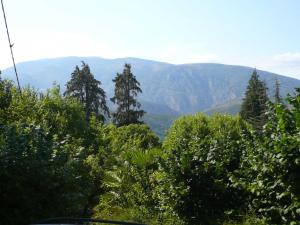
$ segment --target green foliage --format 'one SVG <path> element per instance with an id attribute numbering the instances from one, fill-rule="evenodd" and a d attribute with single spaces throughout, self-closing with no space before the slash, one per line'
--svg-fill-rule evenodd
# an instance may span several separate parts
<path id="1" fill-rule="evenodd" d="M 43 218 L 61 216 L 92 217 L 133 221 L 159 225 L 210 224 L 262 224 L 299 224 L 300 218 L 300 88 L 296 90 L 295 95 L 287 97 L 289 107 L 279 104 L 269 103 L 269 109 L 266 114 L 266 102 L 265 87 L 254 70 L 244 102 L 244 108 L 250 106 L 250 111 L 243 111 L 242 116 L 253 114 L 245 119 L 253 124 L 254 131 L 241 117 L 216 114 L 210 117 L 200 114 L 182 117 L 176 120 L 170 128 L 162 145 L 157 137 L 147 125 L 139 124 L 139 113 L 144 114 L 135 98 L 140 91 L 139 84 L 130 71 L 130 65 L 126 65 L 123 74 L 118 74 L 115 80 L 117 93 L 113 99 L 119 106 L 117 125 L 103 124 L 96 109 L 100 107 L 81 100 L 86 97 L 86 84 L 82 83 L 83 92 L 69 92 L 67 97 L 62 96 L 57 85 L 42 94 L 30 87 L 23 88 L 21 95 L 11 82 L 0 79 L 0 224 L 28 224 Z M 82 69 L 76 68 L 73 79 L 68 83 L 69 87 L 85 76 L 92 78 L 88 66 L 84 64 Z M 256 86 L 260 86 L 262 95 L 257 95 L 258 101 L 251 99 L 260 91 L 252 89 Z M 257 129 L 262 128 L 264 116 L 268 116 L 268 120 L 259 133 Z M 122 97 L 122 91 L 132 90 L 126 93 L 128 99 Z M 94 80 L 96 87 L 101 83 Z M 127 117 L 133 111 L 137 112 Z M 117 96 L 121 96 L 120 103 Z"/>
<path id="2" fill-rule="evenodd" d="M 104 180 L 105 193 L 100 198 L 99 204 L 95 208 L 95 212 L 94 217 L 106 218 L 120 220 L 135 221 L 150 224 L 182 224 L 182 221 L 178 218 L 168 214 L 162 213 L 157 196 L 156 191 L 158 183 L 156 178 L 160 175 L 159 168 L 160 162 L 163 158 L 163 154 L 160 147 L 159 138 L 145 125 L 131 125 L 119 127 L 109 126 L 110 131 L 107 137 L 110 141 L 109 148 L 111 150 L 110 157 Z"/>
<path id="3" fill-rule="evenodd" d="M 267 110 L 267 101 L 268 103 L 267 89 L 265 83 L 259 79 L 256 69 L 253 72 L 248 84 L 244 99 L 243 100 L 241 107 L 240 113 L 241 117 L 251 124 L 253 125 L 253 127 L 256 131 L 260 131 L 265 123 L 266 123 L 267 118 L 265 114 Z"/>
<path id="4" fill-rule="evenodd" d="M 157 222 L 155 217 L 158 213 L 157 203 L 153 196 L 155 185 L 154 173 L 158 168 L 158 163 L 161 153 L 159 139 L 146 125 L 130 125 L 117 128 L 111 125 L 109 134 L 111 154 L 111 164 L 105 174 L 104 185 L 106 193 L 100 197 L 99 205 L 95 209 L 95 217 L 106 218 L 111 218 L 121 220 L 128 220 L 153 224 Z"/>
<path id="5" fill-rule="evenodd" d="M 299 137 L 300 125 L 300 89 L 296 89 L 296 96 L 289 96 L 287 100 L 291 107 L 289 109 L 280 104 L 272 106 L 269 116 L 269 121 L 266 125 L 265 129 L 259 137 L 255 137 L 254 141 L 248 144 L 248 148 L 247 153 L 243 157 L 242 169 L 240 175 L 244 178 L 236 181 L 251 193 L 251 198 L 250 207 L 259 214 L 265 217 L 272 224 L 299 224 L 300 218 L 300 155 L 299 149 L 300 143 Z"/>
<path id="6" fill-rule="evenodd" d="M 161 208 L 168 213 L 172 213 L 184 220 L 186 224 L 215 224 L 227 214 L 232 214 L 235 210 L 239 211 L 243 206 L 243 191 L 235 188 L 231 185 L 230 174 L 239 168 L 240 157 L 244 148 L 243 137 L 247 132 L 247 126 L 239 117 L 235 117 L 216 115 L 212 117 L 206 117 L 200 113 L 194 116 L 185 116 L 175 121 L 168 133 L 163 145 L 166 157 L 162 164 L 163 169 L 160 175 L 158 191 L 157 195 L 160 200 Z"/>
<path id="7" fill-rule="evenodd" d="M 63 98 L 58 91 L 60 87 L 56 86 L 43 95 L 30 88 L 22 89 L 22 95 L 13 87 L 10 93 L 12 97 L 6 107 L 0 109 L 0 202 L 1 206 L 0 219 L 0 224 L 27 224 L 46 217 L 65 216 L 88 216 L 95 202 L 101 192 L 101 181 L 103 173 L 101 161 L 106 155 L 98 156 L 103 145 L 102 136 L 103 126 L 92 116 L 88 125 L 85 119 L 85 113 L 81 104 L 76 99 Z M 4 91 L 0 89 L 2 97 Z M 91 158 L 97 159 L 92 162 Z"/>
<path id="8" fill-rule="evenodd" d="M 136 96 L 137 98 L 138 93 L 143 93 L 140 87 L 140 83 L 136 79 L 136 77 L 132 74 L 131 69 L 131 64 L 125 64 L 124 69 L 122 74 L 118 73 L 113 81 L 115 85 L 114 97 L 111 98 L 111 101 L 115 104 L 117 104 L 117 111 L 112 114 L 113 118 L 113 122 L 118 126 L 133 124 L 138 124 L 143 123 L 139 120 L 145 113 L 146 111 L 140 110 L 141 104 L 137 101 Z"/>
<path id="9" fill-rule="evenodd" d="M 109 110 L 106 104 L 106 95 L 103 89 L 100 87 L 101 83 L 100 81 L 96 80 L 90 70 L 89 66 L 82 61 L 82 66 L 81 70 L 77 65 L 72 75 L 71 80 L 67 83 L 66 88 L 64 95 L 74 97 L 80 101 L 84 105 L 86 116 L 86 120 L 88 121 L 91 115 L 91 113 L 95 113 L 97 117 L 104 121 L 105 115 L 109 116 Z"/>
<path id="10" fill-rule="evenodd" d="M 84 198 L 84 190 L 78 185 L 81 181 L 80 177 L 85 171 L 80 167 L 81 161 L 81 152 L 80 143 L 76 143 L 72 138 L 67 138 L 63 141 L 51 140 L 48 135 L 39 125 L 19 123 L 12 125 L 1 125 L 0 146 L 0 161 L 1 203 L 1 223 L 6 224 L 27 224 L 39 218 L 45 217 L 49 217 L 61 214 L 66 215 L 71 215 L 75 212 L 80 212 L 80 206 Z"/>
<path id="11" fill-rule="evenodd" d="M 159 140 L 157 136 L 151 131 L 147 125 L 142 125 L 133 124 L 126 126 L 117 128 L 112 126 L 111 129 L 112 127 L 110 134 L 112 138 L 111 141 L 112 148 L 119 151 L 128 151 L 133 148 L 139 149 L 143 149 L 144 150 L 150 148 L 154 148 L 159 146 Z"/>
<path id="12" fill-rule="evenodd" d="M 11 82 L 7 80 L 2 80 L 0 75 L 0 109 L 4 109 L 8 107 L 9 106 L 11 101 L 12 101 L 12 88 L 13 86 Z"/>
<path id="13" fill-rule="evenodd" d="M 252 214 L 248 215 L 247 215 L 243 217 L 241 221 L 228 221 L 222 224 L 225 225 L 268 225 L 268 224 L 265 219 L 258 218 L 254 215 L 250 215 Z"/>
<path id="14" fill-rule="evenodd" d="M 12 89 L 12 100 L 9 107 L 2 112 L 6 115 L 6 123 L 14 122 L 18 121 L 18 122 L 39 124 L 52 135 L 56 135 L 63 137 L 68 134 L 73 135 L 77 137 L 82 136 L 87 129 L 88 125 L 84 118 L 84 110 L 83 108 L 76 99 L 63 98 L 60 94 L 60 88 L 56 85 L 44 94 L 40 93 L 29 87 L 22 90 L 22 95 L 20 95 L 16 89 Z"/>

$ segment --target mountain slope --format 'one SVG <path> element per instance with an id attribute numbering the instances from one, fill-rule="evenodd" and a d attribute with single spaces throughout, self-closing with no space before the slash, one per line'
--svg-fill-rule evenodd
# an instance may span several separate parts
<path id="1" fill-rule="evenodd" d="M 225 104 L 231 101 L 240 101 L 243 97 L 247 83 L 249 79 L 253 69 L 248 67 L 218 64 L 211 64 L 207 63 L 175 65 L 166 63 L 134 58 L 109 59 L 105 59 L 97 57 L 67 57 L 63 58 L 46 59 L 21 63 L 17 65 L 22 85 L 29 84 L 39 89 L 43 90 L 51 87 L 52 82 L 56 81 L 64 87 L 65 83 L 70 79 L 71 74 L 75 67 L 83 61 L 89 64 L 92 72 L 98 80 L 102 81 L 102 86 L 107 93 L 108 97 L 111 97 L 113 93 L 113 84 L 112 80 L 117 72 L 121 72 L 125 62 L 132 64 L 132 69 L 138 80 L 140 81 L 143 93 L 139 98 L 148 112 L 158 114 L 170 114 L 175 115 L 179 114 L 194 113 Z M 276 76 L 281 84 L 281 91 L 283 96 L 292 91 L 294 87 L 300 86 L 299 80 L 263 71 L 258 71 L 261 79 L 265 80 L 269 89 L 271 95 L 272 93 Z M 14 79 L 12 67 L 3 71 L 3 75 Z"/>
<path id="2" fill-rule="evenodd" d="M 149 125 L 152 130 L 162 139 L 165 137 L 167 131 L 171 126 L 174 120 L 176 120 L 177 116 L 173 115 L 152 114 L 147 113 L 146 113 L 143 119 L 144 122 Z"/>
<path id="3" fill-rule="evenodd" d="M 241 101 L 232 101 L 234 102 L 229 102 L 225 104 L 217 106 L 216 107 L 205 110 L 202 112 L 208 115 L 213 115 L 215 113 L 228 114 L 233 115 L 237 115 L 239 113 L 241 106 Z"/>

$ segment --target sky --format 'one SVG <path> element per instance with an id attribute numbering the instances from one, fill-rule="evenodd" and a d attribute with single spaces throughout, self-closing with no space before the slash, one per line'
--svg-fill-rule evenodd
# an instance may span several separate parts
<path id="1" fill-rule="evenodd" d="M 135 57 L 172 63 L 176 64 L 209 62 L 248 66 L 289 76 L 300 78 L 300 0 L 295 0 L 3 0 L 16 61 L 20 62 L 44 58 L 49 58 L 69 56 L 97 56 L 105 58 Z M 12 65 L 2 12 L 0 12 L 0 69 L 4 69 Z"/>

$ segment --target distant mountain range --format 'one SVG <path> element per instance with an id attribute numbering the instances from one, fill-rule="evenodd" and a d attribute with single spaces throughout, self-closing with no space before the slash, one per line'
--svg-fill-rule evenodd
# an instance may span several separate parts
<path id="1" fill-rule="evenodd" d="M 135 58 L 106 59 L 98 57 L 65 57 L 63 58 L 45 59 L 25 62 L 17 64 L 21 84 L 25 85 L 29 84 L 41 90 L 44 90 L 51 87 L 52 83 L 55 81 L 63 87 L 70 78 L 73 71 L 76 65 L 80 65 L 82 60 L 89 65 L 92 72 L 96 78 L 102 82 L 102 86 L 107 93 L 108 97 L 112 97 L 114 88 L 112 80 L 117 72 L 121 72 L 125 63 L 131 63 L 133 72 L 141 84 L 143 92 L 139 97 L 143 107 L 148 112 L 153 114 L 176 115 L 194 113 L 200 111 L 206 111 L 209 113 L 218 107 L 226 111 L 226 105 L 231 109 L 230 103 L 235 103 L 233 110 L 237 110 L 245 91 L 247 83 L 254 68 L 241 66 L 207 63 L 184 64 L 178 65 L 154 61 Z M 259 70 L 258 73 L 263 81 L 264 79 L 269 89 L 269 94 L 273 95 L 274 84 L 277 77 L 281 84 L 281 92 L 283 96 L 293 91 L 294 87 L 300 86 L 300 80 L 264 71 Z M 13 68 L 3 69 L 3 76 L 14 79 Z"/>

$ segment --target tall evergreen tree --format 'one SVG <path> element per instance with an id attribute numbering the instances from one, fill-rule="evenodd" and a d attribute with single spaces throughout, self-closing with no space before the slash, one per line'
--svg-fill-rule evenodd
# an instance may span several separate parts
<path id="1" fill-rule="evenodd" d="M 275 83 L 275 87 L 274 100 L 276 104 L 280 104 L 279 103 L 283 104 L 283 102 L 282 98 L 280 94 L 280 84 L 278 79 L 276 77 Z"/>
<path id="2" fill-rule="evenodd" d="M 142 93 L 140 86 L 140 84 L 132 73 L 130 64 L 125 64 L 123 71 L 123 73 L 118 73 L 113 81 L 115 85 L 114 97 L 111 98 L 111 101 L 115 104 L 117 104 L 116 112 L 112 113 L 113 118 L 113 122 L 118 126 L 122 126 L 124 125 L 142 123 L 139 119 L 145 114 L 145 111 L 140 109 L 141 105 L 136 98 L 138 93 Z"/>
<path id="3" fill-rule="evenodd" d="M 267 119 L 266 113 L 267 107 L 268 98 L 267 93 L 267 88 L 264 82 L 259 79 L 259 74 L 258 76 L 257 72 L 255 68 L 248 83 L 247 89 L 241 107 L 240 113 L 241 117 L 251 124 L 252 124 L 254 129 L 258 131 L 260 130 L 265 123 Z"/>
<path id="4" fill-rule="evenodd" d="M 72 75 L 71 79 L 66 85 L 66 90 L 64 94 L 66 96 L 74 97 L 78 99 L 84 106 L 86 114 L 86 120 L 89 121 L 91 113 L 95 113 L 103 122 L 105 119 L 105 115 L 109 116 L 109 110 L 106 104 L 106 94 L 104 90 L 100 87 L 101 83 L 100 81 L 96 80 L 90 70 L 89 65 L 82 62 L 81 70 L 77 65 Z"/>

